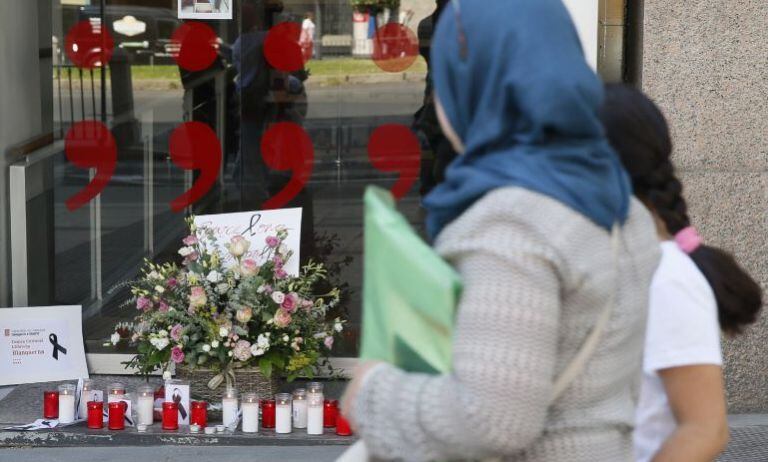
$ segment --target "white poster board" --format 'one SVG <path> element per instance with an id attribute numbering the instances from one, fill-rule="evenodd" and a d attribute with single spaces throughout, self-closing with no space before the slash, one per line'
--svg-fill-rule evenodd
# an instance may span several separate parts
<path id="1" fill-rule="evenodd" d="M 82 330 L 82 306 L 52 306 L 46 307 L 0 308 L 0 376 L 0 385 L 71 380 L 88 377 Z"/>
<path id="2" fill-rule="evenodd" d="M 595 72 L 597 68 L 598 52 L 598 17 L 599 9 L 598 0 L 563 0 L 572 17 L 578 32 L 579 37 L 581 41 L 584 53 L 589 64 Z"/>
<path id="3" fill-rule="evenodd" d="M 198 228 L 204 227 L 213 230 L 220 248 L 220 252 L 225 258 L 225 265 L 231 264 L 234 260 L 227 250 L 225 246 L 233 236 L 241 235 L 251 242 L 249 250 L 243 257 L 253 259 L 259 264 L 264 263 L 264 258 L 261 254 L 265 247 L 267 237 L 275 235 L 278 227 L 284 227 L 289 234 L 284 243 L 293 253 L 290 259 L 285 263 L 284 268 L 289 275 L 299 275 L 300 247 L 300 237 L 302 213 L 301 208 L 271 210 L 195 216 L 195 223 Z"/>
<path id="4" fill-rule="evenodd" d="M 178 0 L 178 19 L 229 20 L 233 19 L 233 6 L 234 0 Z"/>

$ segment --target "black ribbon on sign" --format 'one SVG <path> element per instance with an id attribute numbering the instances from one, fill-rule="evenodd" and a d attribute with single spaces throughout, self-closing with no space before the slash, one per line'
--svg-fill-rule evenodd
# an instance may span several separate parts
<path id="1" fill-rule="evenodd" d="M 58 355 L 59 351 L 66 355 L 67 353 L 67 349 L 59 344 L 57 336 L 54 332 L 49 335 L 49 340 L 53 347 L 52 357 L 58 361 Z"/>
<path id="2" fill-rule="evenodd" d="M 182 398 L 179 389 L 175 389 L 172 395 L 172 400 L 177 404 L 179 412 L 183 420 L 187 418 L 187 412 L 184 406 L 181 402 Z"/>

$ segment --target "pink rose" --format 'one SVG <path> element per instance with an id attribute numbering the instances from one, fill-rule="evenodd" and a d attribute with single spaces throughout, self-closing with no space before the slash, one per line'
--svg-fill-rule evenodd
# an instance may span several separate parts
<path id="1" fill-rule="evenodd" d="M 177 280 L 174 278 L 170 278 L 167 282 L 168 287 L 176 287 L 177 285 Z"/>
<path id="2" fill-rule="evenodd" d="M 283 279 L 287 277 L 288 275 L 288 273 L 282 268 L 277 268 L 274 272 L 274 274 L 275 278 L 279 279 Z"/>
<path id="3" fill-rule="evenodd" d="M 249 322 L 251 320 L 253 313 L 252 309 L 249 307 L 244 307 L 239 309 L 236 313 L 236 318 L 238 322 L 245 323 Z"/>
<path id="4" fill-rule="evenodd" d="M 324 345 L 325 345 L 327 349 L 332 349 L 334 341 L 334 338 L 331 336 L 327 336 L 324 340 Z"/>
<path id="5" fill-rule="evenodd" d="M 287 327 L 291 323 L 292 319 L 291 314 L 282 309 L 280 309 L 275 313 L 274 320 L 275 325 L 281 328 Z"/>
<path id="6" fill-rule="evenodd" d="M 172 339 L 177 342 L 181 339 L 183 327 L 181 324 L 175 324 L 177 325 L 173 326 L 169 334 Z"/>
<path id="7" fill-rule="evenodd" d="M 243 275 L 247 276 L 251 276 L 256 275 L 259 270 L 259 267 L 254 259 L 244 259 L 241 265 L 241 271 Z"/>
<path id="8" fill-rule="evenodd" d="M 205 291 L 201 286 L 196 286 L 191 288 L 190 303 L 191 308 L 204 306 L 207 302 L 207 299 Z"/>
<path id="9" fill-rule="evenodd" d="M 152 303 L 150 299 L 146 297 L 139 297 L 136 302 L 137 309 L 141 310 L 146 312 L 147 311 L 152 308 Z"/>
<path id="10" fill-rule="evenodd" d="M 267 236 L 265 240 L 266 243 L 269 248 L 273 248 L 277 247 L 280 243 L 280 241 L 277 237 L 273 236 Z"/>
<path id="11" fill-rule="evenodd" d="M 243 256 L 248 250 L 250 246 L 250 241 L 240 235 L 236 235 L 231 238 L 229 243 L 226 246 L 228 250 L 233 256 L 237 258 Z"/>
<path id="12" fill-rule="evenodd" d="M 176 346 L 172 348 L 171 353 L 171 357 L 172 361 L 178 364 L 184 361 L 185 355 L 181 348 L 178 346 Z"/>
<path id="13" fill-rule="evenodd" d="M 289 313 L 292 313 L 296 311 L 298 304 L 299 296 L 293 292 L 286 295 L 281 305 L 281 307 Z"/>
<path id="14" fill-rule="evenodd" d="M 239 340 L 235 345 L 233 349 L 233 356 L 240 361 L 246 361 L 250 359 L 251 355 L 251 349 L 250 351 L 251 345 L 249 341 L 243 340 Z"/>
<path id="15" fill-rule="evenodd" d="M 276 268 L 277 267 L 278 268 L 283 267 L 284 263 L 284 262 L 283 258 L 279 255 L 275 255 L 273 258 L 273 262 Z"/>
<path id="16" fill-rule="evenodd" d="M 169 308 L 169 305 L 165 302 L 161 300 L 159 303 L 159 311 L 162 312 L 168 312 Z"/>
<path id="17" fill-rule="evenodd" d="M 194 235 L 189 235 L 183 239 L 183 243 L 187 246 L 189 246 L 194 245 L 198 243 L 198 238 Z"/>

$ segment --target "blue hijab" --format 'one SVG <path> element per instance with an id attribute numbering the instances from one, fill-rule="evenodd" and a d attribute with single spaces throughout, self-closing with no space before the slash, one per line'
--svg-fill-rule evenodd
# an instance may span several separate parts
<path id="1" fill-rule="evenodd" d="M 615 222 L 625 222 L 629 209 L 630 183 L 617 157 L 606 140 L 597 112 L 603 99 L 603 85 L 585 61 L 577 34 L 568 12 L 560 0 L 457 0 L 450 3 L 440 19 L 434 35 L 431 62 L 435 92 L 453 128 L 467 149 L 451 163 L 445 175 L 446 179 L 425 198 L 428 234 L 432 238 L 490 190 L 508 186 L 518 186 L 552 197 L 584 215 L 608 231 Z"/>

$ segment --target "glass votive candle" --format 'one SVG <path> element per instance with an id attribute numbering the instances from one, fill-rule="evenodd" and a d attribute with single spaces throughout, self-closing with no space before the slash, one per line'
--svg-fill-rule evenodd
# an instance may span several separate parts
<path id="1" fill-rule="evenodd" d="M 275 428 L 276 422 L 276 403 L 274 399 L 265 399 L 261 401 L 262 427 L 266 429 L 271 429 Z"/>
<path id="2" fill-rule="evenodd" d="M 153 412 L 154 402 L 154 388 L 149 385 L 142 385 L 137 388 L 136 408 L 137 424 L 146 425 L 152 425 L 154 420 Z"/>
<path id="3" fill-rule="evenodd" d="M 103 428 L 103 402 L 99 401 L 89 401 L 87 404 L 87 427 L 91 429 L 99 429 Z"/>
<path id="4" fill-rule="evenodd" d="M 232 387 L 227 387 L 222 398 L 222 423 L 227 427 L 237 422 L 238 414 L 238 392 L 236 388 Z"/>
<path id="5" fill-rule="evenodd" d="M 178 407 L 177 403 L 167 401 L 163 403 L 162 418 L 162 428 L 165 430 L 178 430 Z"/>
<path id="6" fill-rule="evenodd" d="M 292 425 L 292 395 L 287 393 L 280 393 L 275 395 L 275 429 L 276 433 L 291 433 Z"/>
<path id="7" fill-rule="evenodd" d="M 75 401 L 76 387 L 71 384 L 63 384 L 58 387 L 58 404 L 59 422 L 62 424 L 67 424 L 75 421 L 76 399 Z"/>
<path id="8" fill-rule="evenodd" d="M 348 436 L 352 435 L 352 432 L 349 423 L 345 417 L 342 413 L 338 413 L 336 419 L 336 434 L 342 436 Z"/>
<path id="9" fill-rule="evenodd" d="M 338 405 L 336 400 L 330 400 L 326 399 L 328 400 L 324 400 L 324 428 L 332 428 L 336 427 L 336 419 L 338 412 Z"/>
<path id="10" fill-rule="evenodd" d="M 292 397 L 292 419 L 294 428 L 303 429 L 307 427 L 307 391 L 302 388 L 294 390 Z"/>
<path id="11" fill-rule="evenodd" d="M 307 435 L 323 435 L 324 405 L 323 393 L 309 393 L 307 403 L 308 403 L 307 418 Z"/>
<path id="12" fill-rule="evenodd" d="M 258 431 L 259 409 L 259 400 L 256 393 L 245 393 L 242 397 L 241 407 L 242 413 L 242 431 L 245 433 L 255 433 Z"/>
<path id="13" fill-rule="evenodd" d="M 190 423 L 197 425 L 201 428 L 205 428 L 207 424 L 207 413 L 208 403 L 205 401 L 193 401 L 191 404 L 191 410 Z"/>
<path id="14" fill-rule="evenodd" d="M 57 419 L 58 417 L 59 395 L 58 391 L 44 391 L 43 410 L 43 417 L 46 419 Z"/>
<path id="15" fill-rule="evenodd" d="M 126 390 L 125 385 L 119 382 L 111 383 L 108 389 L 108 402 L 110 402 L 125 399 Z"/>
<path id="16" fill-rule="evenodd" d="M 309 382 L 307 385 L 307 393 L 310 394 L 316 393 L 319 394 L 323 394 L 324 388 L 323 382 L 319 382 L 315 381 L 313 382 Z"/>
<path id="17" fill-rule="evenodd" d="M 108 430 L 125 430 L 125 414 L 127 407 L 127 403 L 123 401 L 115 401 L 108 404 Z"/>
<path id="18" fill-rule="evenodd" d="M 93 384 L 92 380 L 88 379 L 83 379 L 83 385 L 81 391 L 80 398 L 78 402 L 78 409 L 77 418 L 82 419 L 87 418 L 87 404 L 89 400 L 89 396 L 93 389 Z"/>

